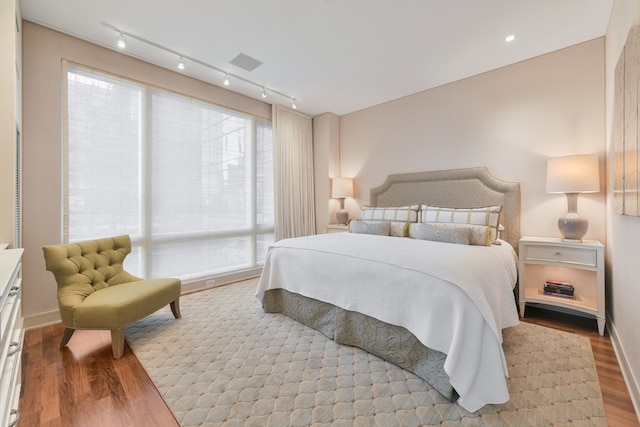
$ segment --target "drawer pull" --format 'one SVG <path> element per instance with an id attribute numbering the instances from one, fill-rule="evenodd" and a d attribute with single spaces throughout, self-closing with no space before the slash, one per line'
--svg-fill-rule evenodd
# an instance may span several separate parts
<path id="1" fill-rule="evenodd" d="M 557 257 L 561 257 L 561 253 L 560 252 L 556 252 L 555 255 Z"/>
<path id="2" fill-rule="evenodd" d="M 10 411 L 10 415 L 13 416 L 15 416 L 15 419 L 7 424 L 7 427 L 13 427 L 16 425 L 20 418 L 19 410 L 14 409 Z"/>
<path id="3" fill-rule="evenodd" d="M 18 352 L 19 352 L 21 348 L 20 343 L 16 342 L 12 342 L 9 344 L 9 348 L 12 348 L 13 346 L 13 349 L 9 350 L 7 354 L 8 357 L 12 356 Z"/>

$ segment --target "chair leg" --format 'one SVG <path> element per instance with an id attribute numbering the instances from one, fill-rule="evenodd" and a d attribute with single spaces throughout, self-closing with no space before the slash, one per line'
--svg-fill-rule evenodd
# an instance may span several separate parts
<path id="1" fill-rule="evenodd" d="M 60 348 L 61 348 L 65 347 L 74 333 L 75 331 L 75 329 L 73 329 L 65 327 L 65 329 L 63 337 L 60 344 Z"/>
<path id="2" fill-rule="evenodd" d="M 120 329 L 118 330 L 111 330 L 112 347 L 113 357 L 117 359 L 121 358 L 123 354 L 124 345 L 125 329 Z"/>
<path id="3" fill-rule="evenodd" d="M 181 318 L 181 316 L 179 304 L 179 298 L 174 301 L 170 303 L 171 310 L 175 318 L 177 319 Z"/>

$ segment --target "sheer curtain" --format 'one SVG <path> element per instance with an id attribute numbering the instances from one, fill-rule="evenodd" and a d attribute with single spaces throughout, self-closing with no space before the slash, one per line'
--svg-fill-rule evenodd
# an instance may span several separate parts
<path id="1" fill-rule="evenodd" d="M 127 271 L 142 277 L 179 277 L 184 283 L 206 281 L 210 278 L 231 275 L 253 274 L 263 264 L 267 249 L 274 239 L 273 141 L 270 121 L 138 82 L 134 82 L 78 66 L 69 66 L 66 79 L 65 138 L 65 241 L 78 241 L 129 233 L 133 244 L 132 254 L 127 259 Z"/>
<path id="2" fill-rule="evenodd" d="M 312 121 L 310 117 L 304 115 L 279 106 L 273 106 L 272 120 L 275 137 L 274 146 L 274 168 L 275 202 L 275 241 L 292 237 L 298 237 L 315 234 L 314 179 L 313 158 Z"/>

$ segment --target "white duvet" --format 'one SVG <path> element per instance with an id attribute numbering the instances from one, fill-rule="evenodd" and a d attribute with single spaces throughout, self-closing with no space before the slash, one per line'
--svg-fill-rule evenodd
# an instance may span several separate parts
<path id="1" fill-rule="evenodd" d="M 405 238 L 346 233 L 333 233 L 279 241 L 269 249 L 256 295 L 260 300 L 267 289 L 282 288 L 301 295 L 330 303 L 345 309 L 362 313 L 388 323 L 409 329 L 425 346 L 447 354 L 444 368 L 459 395 L 458 404 L 472 413 L 489 403 L 505 403 L 509 398 L 505 377 L 509 375 L 502 347 L 502 329 L 519 323 L 512 290 L 517 280 L 516 253 L 507 242 L 486 247 L 452 244 Z"/>

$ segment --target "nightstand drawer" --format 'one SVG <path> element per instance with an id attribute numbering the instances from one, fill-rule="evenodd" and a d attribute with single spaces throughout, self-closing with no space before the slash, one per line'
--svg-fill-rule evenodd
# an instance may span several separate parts
<path id="1" fill-rule="evenodd" d="M 538 246 L 534 245 L 526 245 L 524 257 L 526 262 L 533 262 L 537 261 L 570 264 L 576 264 L 593 267 L 597 267 L 597 251 L 590 249 L 584 249 L 564 247 Z"/>

